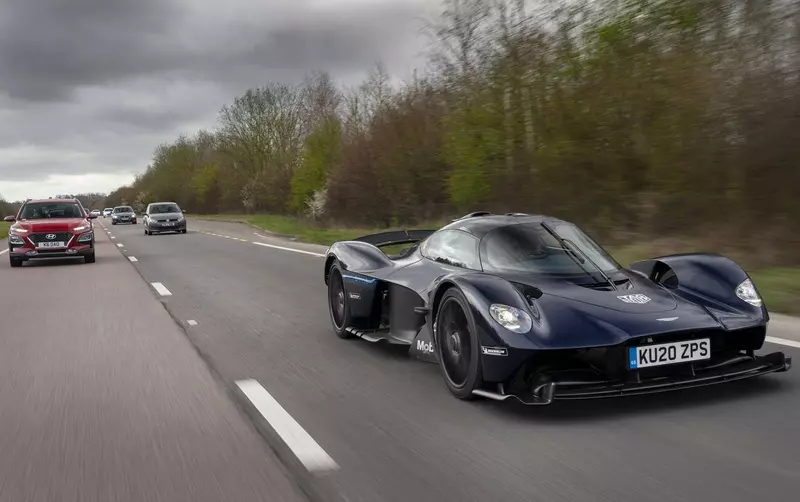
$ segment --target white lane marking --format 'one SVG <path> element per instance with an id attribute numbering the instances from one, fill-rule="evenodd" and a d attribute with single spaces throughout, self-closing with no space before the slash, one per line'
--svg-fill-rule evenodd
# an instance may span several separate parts
<path id="1" fill-rule="evenodd" d="M 800 342 L 786 339 L 767 336 L 765 340 L 770 343 L 778 344 L 796 348 L 800 348 Z"/>
<path id="2" fill-rule="evenodd" d="M 235 382 L 261 414 L 271 425 L 297 457 L 309 471 L 337 470 L 339 466 L 321 447 L 256 380 L 249 379 Z"/>
<path id="3" fill-rule="evenodd" d="M 0 251 L 0 256 L 8 252 L 9 250 L 7 249 L 3 249 L 5 250 Z"/>
<path id="4" fill-rule="evenodd" d="M 110 236 L 110 237 L 112 240 L 117 238 L 113 236 Z"/>
<path id="5" fill-rule="evenodd" d="M 138 262 L 138 259 L 134 256 L 129 256 L 129 260 L 132 262 Z"/>
<path id="6" fill-rule="evenodd" d="M 123 247 L 123 244 L 119 243 L 116 245 L 121 248 Z"/>
<path id="7" fill-rule="evenodd" d="M 253 241 L 252 243 L 260 246 L 283 250 L 320 257 L 325 257 L 325 255 L 323 254 L 292 248 L 279 246 L 258 242 Z"/>
<path id="8" fill-rule="evenodd" d="M 172 294 L 162 283 L 158 282 L 153 282 L 155 283 L 151 283 L 152 287 L 162 296 L 171 296 Z"/>
<path id="9" fill-rule="evenodd" d="M 196 326 L 198 325 L 197 321 L 193 320 L 187 320 L 187 324 L 190 326 Z"/>

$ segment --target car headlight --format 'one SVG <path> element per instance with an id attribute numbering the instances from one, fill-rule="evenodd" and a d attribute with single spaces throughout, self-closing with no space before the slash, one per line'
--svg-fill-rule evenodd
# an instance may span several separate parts
<path id="1" fill-rule="evenodd" d="M 492 318 L 505 328 L 513 332 L 522 334 L 528 332 L 532 326 L 532 321 L 530 316 L 525 312 L 519 309 L 510 306 L 499 304 L 492 304 L 489 309 Z"/>
<path id="2" fill-rule="evenodd" d="M 179 216 L 177 219 L 178 222 L 182 222 L 186 219 L 182 216 Z"/>
<path id="3" fill-rule="evenodd" d="M 14 234 L 18 234 L 23 235 L 29 233 L 29 230 L 21 228 L 18 228 L 12 227 L 9 229 L 9 233 Z"/>
<path id="4" fill-rule="evenodd" d="M 73 230 L 73 231 L 78 232 L 85 230 L 89 228 L 87 225 L 81 225 L 83 226 L 75 227 Z"/>
<path id="5" fill-rule="evenodd" d="M 9 236 L 9 240 L 10 244 L 15 245 L 25 245 L 24 240 L 20 237 L 16 235 L 10 234 Z"/>
<path id="6" fill-rule="evenodd" d="M 737 296 L 742 300 L 756 307 L 762 307 L 763 302 L 750 279 L 747 279 L 738 285 L 735 291 Z"/>
<path id="7" fill-rule="evenodd" d="M 93 236 L 93 232 L 88 232 L 79 236 L 78 241 L 79 242 L 84 242 L 91 241 L 91 240 Z"/>

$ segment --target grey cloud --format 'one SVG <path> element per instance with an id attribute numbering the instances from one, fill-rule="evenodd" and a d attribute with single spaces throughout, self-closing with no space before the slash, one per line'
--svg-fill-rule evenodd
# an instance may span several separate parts
<path id="1" fill-rule="evenodd" d="M 198 127 L 213 127 L 219 108 L 245 89 L 272 81 L 297 81 L 313 70 L 323 70 L 348 83 L 381 59 L 390 72 L 408 70 L 421 45 L 418 22 L 429 0 L 390 0 L 362 2 L 351 0 L 230 0 L 218 3 L 207 0 L 0 0 L 0 192 L 5 192 L 4 182 L 35 182 L 53 174 L 112 173 L 142 171 L 157 144 L 174 139 L 180 132 L 193 133 Z M 21 156 L 20 145 L 30 145 Z"/>
<path id="2" fill-rule="evenodd" d="M 161 71 L 170 68 L 171 59 L 166 42 L 171 24 L 179 20 L 181 11 L 176 3 L 165 0 L 2 0 L 0 23 L 0 86 L 11 98 L 36 101 L 44 101 L 68 99 L 72 90 L 79 85 L 122 78 L 144 72 Z"/>

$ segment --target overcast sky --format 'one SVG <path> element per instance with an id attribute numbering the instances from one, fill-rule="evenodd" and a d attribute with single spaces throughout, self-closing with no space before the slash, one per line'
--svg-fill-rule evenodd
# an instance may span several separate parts
<path id="1" fill-rule="evenodd" d="M 9 200 L 93 191 L 107 192 L 133 180 L 134 174 L 144 170 L 156 145 L 214 124 L 220 108 L 246 89 L 271 81 L 297 81 L 314 69 L 329 71 L 340 82 L 354 85 L 379 58 L 395 78 L 407 78 L 415 67 L 422 65 L 426 39 L 420 35 L 421 18 L 437 13 L 438 0 L 0 0 L 0 194 Z"/>

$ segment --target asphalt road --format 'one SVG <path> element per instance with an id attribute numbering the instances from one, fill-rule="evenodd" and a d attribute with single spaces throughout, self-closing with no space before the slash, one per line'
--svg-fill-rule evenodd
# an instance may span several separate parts
<path id="1" fill-rule="evenodd" d="M 449 396 L 435 365 L 410 360 L 403 352 L 357 340 L 339 340 L 332 332 L 327 311 L 320 248 L 258 236 L 246 225 L 191 221 L 189 234 L 144 236 L 142 226 L 108 226 L 122 254 L 137 261 L 131 263 L 150 286 L 176 320 L 187 325 L 187 336 L 242 403 L 269 443 L 308 493 L 320 500 L 375 501 L 703 501 L 712 500 L 739 501 L 795 499 L 800 480 L 800 435 L 800 374 L 798 370 L 715 387 L 643 397 L 569 403 L 533 408 L 487 401 L 466 403 Z M 335 463 L 335 469 L 319 474 L 304 467 L 277 429 L 265 421 L 238 389 L 237 381 L 255 379 Z M 778 317 L 768 335 L 797 342 L 800 322 Z M 764 350 L 781 350 L 798 357 L 800 349 L 768 343 Z"/>
<path id="2" fill-rule="evenodd" d="M 221 379 L 217 380 L 191 343 L 108 236 L 97 228 L 97 263 L 85 264 L 80 260 L 61 260 L 26 264 L 22 269 L 10 269 L 6 254 L 0 256 L 0 281 L 3 312 L 0 333 L 0 501 L 19 502 L 209 501 L 294 501 L 307 500 L 286 467 L 275 456 Z"/>

